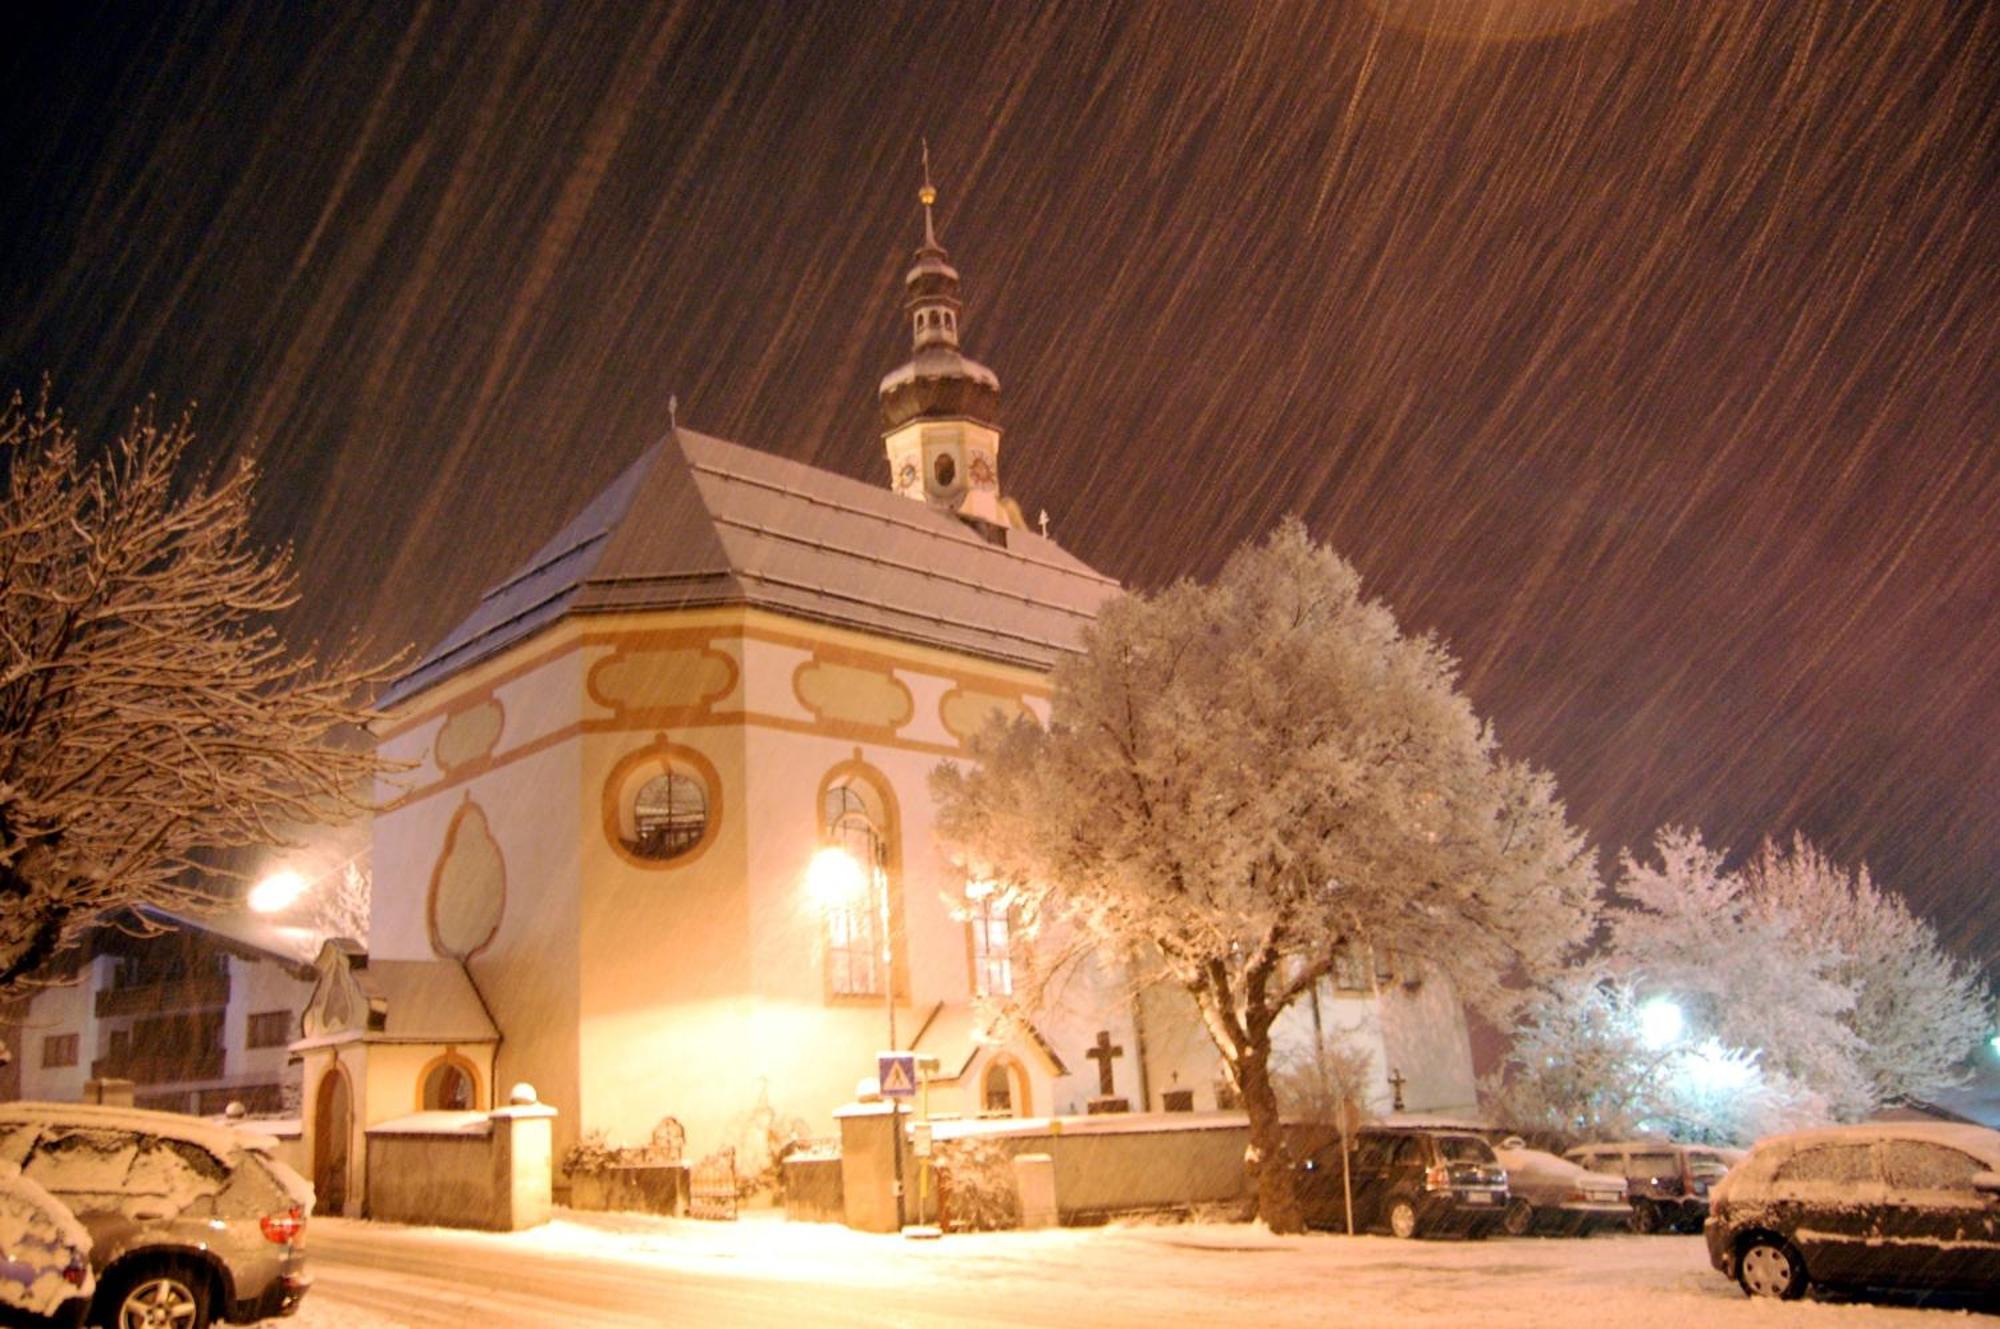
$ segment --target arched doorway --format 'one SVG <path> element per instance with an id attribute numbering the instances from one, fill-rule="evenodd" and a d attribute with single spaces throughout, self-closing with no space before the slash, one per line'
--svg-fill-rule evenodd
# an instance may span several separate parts
<path id="1" fill-rule="evenodd" d="M 314 1119 L 313 1183 L 316 1195 L 316 1212 L 323 1215 L 343 1215 L 346 1208 L 352 1116 L 351 1090 L 345 1071 L 336 1064 L 323 1075 L 318 1086 Z"/>

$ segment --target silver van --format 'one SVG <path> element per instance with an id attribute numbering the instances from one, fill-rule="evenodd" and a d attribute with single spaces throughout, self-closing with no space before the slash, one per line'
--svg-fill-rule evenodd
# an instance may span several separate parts
<path id="1" fill-rule="evenodd" d="M 96 1105 L 16 1102 L 0 1104 L 0 1162 L 11 1163 L 69 1209 L 91 1239 L 90 1261 L 97 1287 L 89 1306 L 90 1322 L 124 1329 L 171 1324 L 176 1329 L 206 1329 L 216 1321 L 246 1323 L 294 1312 L 309 1285 L 301 1241 L 312 1203 L 312 1187 L 293 1170 L 269 1155 L 275 1140 L 177 1114 Z"/>

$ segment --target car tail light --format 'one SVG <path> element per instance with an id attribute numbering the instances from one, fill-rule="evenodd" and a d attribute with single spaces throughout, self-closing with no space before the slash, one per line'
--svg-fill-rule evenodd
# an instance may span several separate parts
<path id="1" fill-rule="evenodd" d="M 302 1208 L 295 1207 L 285 1213 L 265 1216 L 260 1219 L 260 1227 L 266 1239 L 276 1244 L 288 1244 L 298 1239 L 305 1229 L 306 1221 Z"/>
<path id="2" fill-rule="evenodd" d="M 1439 1165 L 1429 1168 L 1425 1175 L 1425 1186 L 1427 1190 L 1434 1191 L 1449 1189 L 1451 1184 L 1450 1171 L 1448 1166 Z"/>
<path id="3" fill-rule="evenodd" d="M 80 1261 L 74 1261 L 63 1269 L 61 1275 L 65 1282 L 77 1287 L 82 1287 L 85 1281 L 87 1270 L 86 1266 Z"/>

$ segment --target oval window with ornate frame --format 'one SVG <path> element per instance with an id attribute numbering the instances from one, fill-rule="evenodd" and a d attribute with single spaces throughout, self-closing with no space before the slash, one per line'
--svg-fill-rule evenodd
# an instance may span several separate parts
<path id="1" fill-rule="evenodd" d="M 605 832 L 620 856 L 636 866 L 658 868 L 682 866 L 700 855 L 713 840 L 721 814 L 719 777 L 714 766 L 697 751 L 666 742 L 663 735 L 657 743 L 621 759 L 607 783 L 604 800 Z"/>

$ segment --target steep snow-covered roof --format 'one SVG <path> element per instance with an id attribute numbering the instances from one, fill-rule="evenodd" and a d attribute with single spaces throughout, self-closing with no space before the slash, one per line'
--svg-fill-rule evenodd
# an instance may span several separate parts
<path id="1" fill-rule="evenodd" d="M 1080 647 L 1081 632 L 1119 587 L 1047 539 L 1026 530 L 1008 530 L 1004 546 L 990 543 L 953 516 L 876 486 L 680 428 L 652 446 L 514 573 L 485 593 L 475 611 L 393 685 L 382 703 L 391 706 L 529 637 L 567 615 L 743 604 L 1040 669 Z"/>
<path id="2" fill-rule="evenodd" d="M 221 1126 L 181 1114 L 117 1106 L 93 1104 L 20 1101 L 0 1104 L 0 1123 L 96 1127 L 121 1130 L 192 1143 L 224 1156 L 242 1148 L 269 1153 L 278 1143 L 272 1137 L 244 1129 Z"/>
<path id="3" fill-rule="evenodd" d="M 347 1041 L 453 1044 L 497 1043 L 498 1033 L 472 980 L 455 961 L 370 959 L 354 942 L 339 938 L 324 944 L 314 966 L 320 974 L 302 1017 L 304 1037 L 290 1046 L 300 1049 Z"/>

